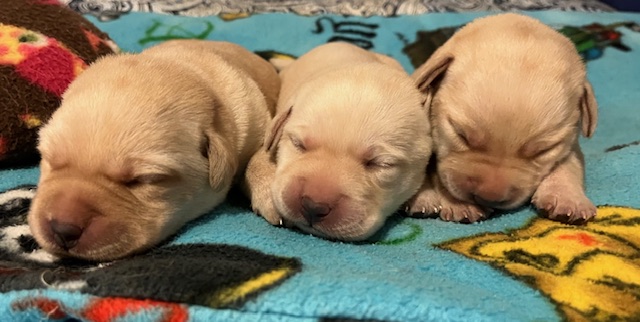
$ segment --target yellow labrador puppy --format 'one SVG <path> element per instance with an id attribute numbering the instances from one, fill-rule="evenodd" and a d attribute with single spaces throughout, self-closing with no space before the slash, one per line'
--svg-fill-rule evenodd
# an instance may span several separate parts
<path id="1" fill-rule="evenodd" d="M 285 223 L 321 237 L 350 241 L 366 239 L 380 228 L 388 217 L 413 195 L 421 185 L 432 146 L 427 112 L 422 105 L 423 97 L 410 77 L 394 59 L 344 43 L 330 43 L 315 48 L 286 67 L 281 73 L 282 86 L 275 117 L 265 138 L 265 149 L 256 154 L 247 168 L 247 185 L 254 210 L 274 225 Z"/>
<path id="2" fill-rule="evenodd" d="M 583 184 L 584 169 L 583 158 L 578 142 L 579 131 L 588 138 L 593 134 L 597 121 L 597 105 L 591 86 L 586 77 L 585 66 L 571 41 L 553 29 L 532 18 L 510 13 L 477 19 L 464 27 L 430 57 L 426 63 L 416 70 L 413 76 L 432 101 L 431 111 L 436 165 L 418 194 L 408 203 L 409 213 L 426 216 L 437 214 L 444 220 L 472 222 L 485 217 L 492 209 L 513 209 L 530 201 L 551 219 L 579 224 L 595 216 L 597 210 L 585 194 Z"/>
<path id="3" fill-rule="evenodd" d="M 42 156 L 39 187 L 28 217 L 29 223 L 35 238 L 44 249 L 55 254 L 93 260 L 109 260 L 147 249 L 173 234 L 187 222 L 210 210 L 223 201 L 235 177 L 242 174 L 250 158 L 262 144 L 266 125 L 273 115 L 279 89 L 279 77 L 272 66 L 249 51 L 231 43 L 188 40 L 165 42 L 135 55 L 127 54 L 106 57 L 93 64 L 71 84 L 60 107 L 40 133 L 39 150 Z"/>

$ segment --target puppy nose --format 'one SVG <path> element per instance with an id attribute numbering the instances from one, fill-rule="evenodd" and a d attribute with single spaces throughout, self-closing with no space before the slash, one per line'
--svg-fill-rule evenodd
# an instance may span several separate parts
<path id="1" fill-rule="evenodd" d="M 489 200 L 477 195 L 474 195 L 473 198 L 476 203 L 483 206 L 493 208 L 499 208 L 499 207 L 504 205 L 504 204 L 508 203 L 509 200 Z"/>
<path id="2" fill-rule="evenodd" d="M 50 223 L 53 234 L 54 240 L 56 244 L 66 250 L 75 247 L 77 243 L 83 232 L 82 228 L 76 225 L 72 224 L 59 222 L 56 220 L 52 220 Z"/>
<path id="3" fill-rule="evenodd" d="M 303 196 L 302 201 L 303 215 L 309 224 L 312 224 L 320 221 L 331 212 L 331 207 L 325 203 L 317 202 L 307 196 Z"/>

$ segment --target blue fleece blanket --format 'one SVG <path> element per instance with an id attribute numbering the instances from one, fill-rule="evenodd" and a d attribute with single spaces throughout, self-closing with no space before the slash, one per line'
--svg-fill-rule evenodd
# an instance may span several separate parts
<path id="1" fill-rule="evenodd" d="M 600 119 L 594 138 L 581 142 L 586 160 L 587 195 L 599 206 L 598 218 L 584 226 L 568 226 L 538 217 L 530 208 L 469 225 L 449 223 L 440 220 L 393 217 L 379 234 L 369 242 L 356 244 L 332 242 L 287 229 L 273 227 L 249 211 L 247 204 L 227 203 L 189 225 L 165 245 L 135 260 L 150 267 L 147 274 L 112 273 L 105 278 L 91 275 L 100 270 L 115 270 L 119 262 L 83 271 L 79 278 L 56 282 L 60 269 L 29 271 L 31 266 L 1 261 L 0 278 L 4 275 L 0 302 L 2 320 L 25 321 L 74 318 L 90 321 L 272 321 L 365 320 L 404 321 L 477 321 L 640 320 L 640 112 L 640 50 L 639 15 L 620 13 L 587 13 L 542 11 L 527 13 L 569 34 L 587 61 L 588 74 L 600 106 Z M 331 16 L 305 17 L 287 14 L 270 14 L 197 18 L 132 12 L 108 23 L 88 17 L 124 50 L 136 52 L 170 38 L 192 38 L 224 40 L 238 43 L 270 59 L 295 57 L 322 43 L 340 39 L 397 58 L 409 73 L 457 27 L 487 13 L 444 13 L 382 18 Z M 24 213 L 39 173 L 37 168 L 0 171 L 0 206 L 4 216 L 17 209 Z M 237 280 L 231 285 L 190 285 L 199 296 L 189 296 L 182 286 L 192 275 L 203 274 L 198 265 L 218 268 L 205 271 L 213 277 L 220 271 Z M 17 240 L 28 231 L 16 232 L 3 230 L 0 247 L 11 247 L 7 235 Z M 241 254 L 227 267 L 216 262 L 230 254 Z M 177 262 L 195 259 L 201 262 L 176 269 Z M 159 262 L 163 255 L 180 260 Z M 241 268 L 254 265 L 256 270 L 246 273 Z M 172 257 L 191 252 L 193 256 Z"/>

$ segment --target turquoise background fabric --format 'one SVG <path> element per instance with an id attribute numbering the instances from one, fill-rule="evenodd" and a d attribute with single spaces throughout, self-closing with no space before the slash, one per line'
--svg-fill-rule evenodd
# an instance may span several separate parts
<path id="1" fill-rule="evenodd" d="M 328 241 L 295 231 L 271 226 L 244 207 L 226 204 L 191 223 L 172 240 L 170 244 L 207 243 L 225 243 L 245 246 L 270 254 L 300 258 L 303 265 L 302 271 L 279 285 L 236 309 L 215 310 L 199 306 L 188 306 L 190 320 L 202 321 L 315 321 L 321 318 L 375 319 L 393 321 L 555 321 L 563 318 L 551 300 L 536 289 L 486 264 L 437 247 L 439 243 L 487 232 L 503 232 L 521 227 L 537 216 L 533 210 L 528 208 L 471 225 L 449 223 L 434 219 L 417 219 L 395 216 L 371 242 L 355 244 Z M 298 56 L 336 36 L 352 36 L 343 30 L 335 32 L 330 23 L 358 22 L 350 28 L 376 34 L 356 39 L 370 43 L 373 50 L 397 58 L 409 72 L 414 71 L 409 59 L 402 51 L 407 42 L 414 42 L 417 31 L 460 25 L 489 12 L 476 13 L 437 13 L 414 16 L 364 18 L 335 16 L 305 17 L 287 14 L 263 14 L 227 21 L 217 17 L 185 17 L 139 13 L 130 13 L 110 22 L 101 22 L 91 17 L 87 17 L 108 34 L 125 51 L 137 52 L 162 40 L 164 36 L 191 37 L 204 34 L 209 25 L 214 28 L 202 38 L 235 42 L 253 51 L 273 51 Z M 639 208 L 640 148 L 637 144 L 606 153 L 606 148 L 640 141 L 640 33 L 621 27 L 622 42 L 632 49 L 628 53 L 607 46 L 602 57 L 588 62 L 588 75 L 593 85 L 600 108 L 599 123 L 594 138 L 581 141 L 586 160 L 587 193 L 596 205 L 618 205 Z M 43 318 L 36 310 L 17 311 L 11 307 L 16 300 L 36 294 L 60 300 L 66 307 L 80 311 L 91 296 L 55 290 L 40 291 L 15 291 L 0 296 L 0 316 L 26 321 Z M 594 22 L 605 24 L 627 21 L 640 22 L 640 15 L 628 13 L 590 13 L 542 11 L 526 13 L 553 26 L 580 26 Z M 0 171 L 0 191 L 24 184 L 36 184 L 39 173 L 38 168 Z M 159 320 L 159 311 L 147 310 L 122 317 L 119 321 Z M 324 32 L 314 33 L 319 22 L 324 28 Z"/>

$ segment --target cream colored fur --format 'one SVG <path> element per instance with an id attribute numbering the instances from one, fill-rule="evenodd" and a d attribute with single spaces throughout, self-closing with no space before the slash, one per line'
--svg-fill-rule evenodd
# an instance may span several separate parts
<path id="1" fill-rule="evenodd" d="M 416 192 L 423 180 L 432 145 L 427 113 L 422 104 L 423 98 L 412 80 L 395 60 L 345 43 L 330 43 L 315 48 L 292 63 L 281 72 L 282 86 L 276 115 L 266 136 L 265 149 L 256 154 L 249 164 L 246 181 L 254 210 L 271 223 L 277 225 L 283 223 L 322 237 L 344 240 L 360 240 L 368 238 L 380 228 L 388 217 Z"/>
<path id="2" fill-rule="evenodd" d="M 431 120 L 433 128 L 434 148 L 437 162 L 420 191 L 408 204 L 408 212 L 420 216 L 439 215 L 443 220 L 472 222 L 485 217 L 494 209 L 514 209 L 532 200 L 533 205 L 544 212 L 549 218 L 572 223 L 581 223 L 595 216 L 596 210 L 584 193 L 583 182 L 584 166 L 578 140 L 580 129 L 587 138 L 593 134 L 597 121 L 597 106 L 591 86 L 587 79 L 585 66 L 571 41 L 553 29 L 532 18 L 517 14 L 509 13 L 477 19 L 461 29 L 429 58 L 413 75 L 431 102 Z"/>
<path id="3" fill-rule="evenodd" d="M 207 212 L 223 201 L 235 178 L 242 175 L 249 159 L 262 144 L 267 122 L 271 119 L 279 89 L 279 79 L 273 67 L 246 49 L 231 43 L 190 40 L 166 42 L 137 54 L 123 54 L 106 57 L 93 64 L 71 84 L 60 107 L 40 133 L 39 149 L 42 155 L 40 183 L 28 219 L 36 240 L 48 251 L 61 255 L 94 260 L 110 260 L 148 249 L 175 233 L 187 222 Z M 61 247 L 52 228 L 53 221 L 82 228 L 82 234 L 73 247 Z"/>

